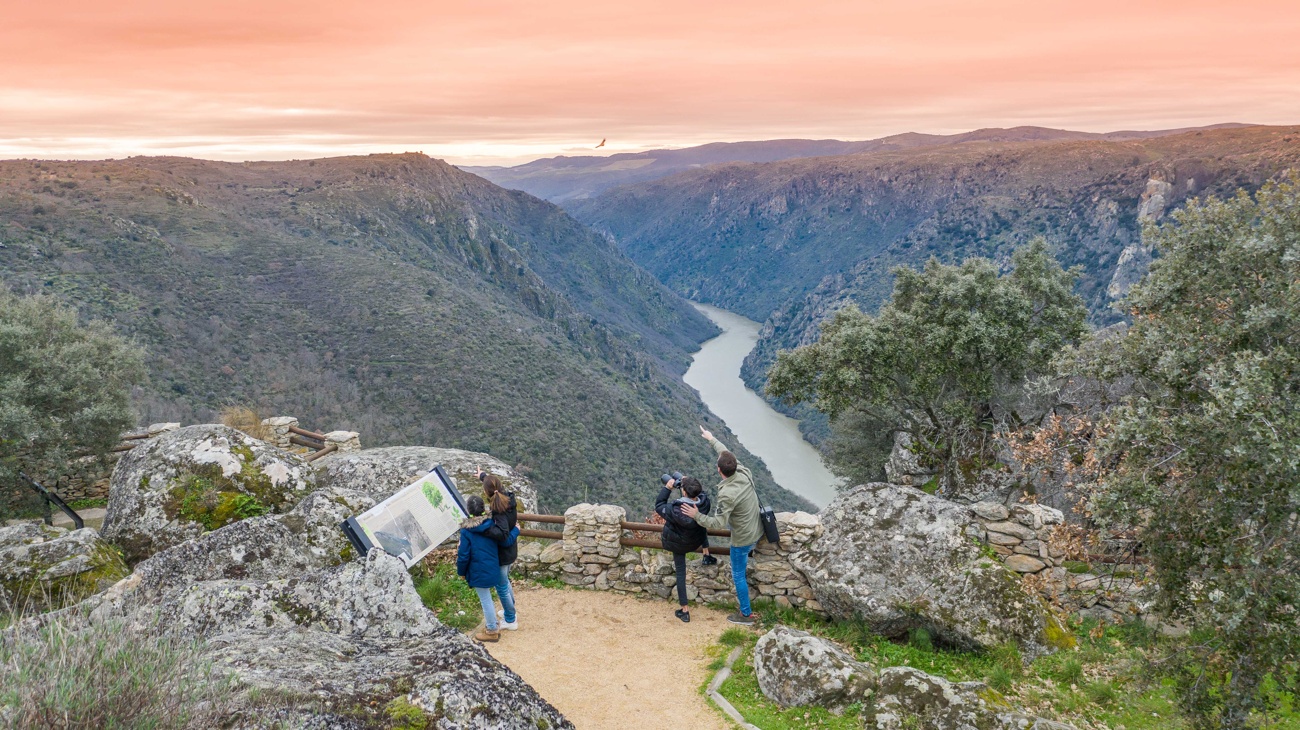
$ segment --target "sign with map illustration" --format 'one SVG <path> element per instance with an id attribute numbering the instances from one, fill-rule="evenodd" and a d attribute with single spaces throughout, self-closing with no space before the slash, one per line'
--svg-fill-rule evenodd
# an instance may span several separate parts
<path id="1" fill-rule="evenodd" d="M 442 466 L 438 465 L 426 475 L 360 515 L 348 519 L 340 526 L 359 554 L 364 555 L 375 546 L 402 560 L 409 569 L 442 542 L 456 533 L 462 520 L 467 516 L 462 497 Z"/>

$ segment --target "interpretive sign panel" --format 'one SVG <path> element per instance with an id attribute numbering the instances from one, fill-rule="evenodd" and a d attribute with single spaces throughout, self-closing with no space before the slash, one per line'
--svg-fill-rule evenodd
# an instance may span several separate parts
<path id="1" fill-rule="evenodd" d="M 347 520 L 340 526 L 359 554 L 364 555 L 374 546 L 402 559 L 409 568 L 458 530 L 461 521 L 467 514 L 462 497 L 442 466 L 438 465 L 421 479 L 403 488 L 387 499 L 361 514 Z"/>

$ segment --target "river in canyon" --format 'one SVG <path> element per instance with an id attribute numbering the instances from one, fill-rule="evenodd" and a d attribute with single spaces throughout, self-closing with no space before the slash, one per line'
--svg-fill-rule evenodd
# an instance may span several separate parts
<path id="1" fill-rule="evenodd" d="M 760 324 L 739 315 L 707 305 L 691 303 L 722 330 L 722 334 L 704 343 L 684 376 L 684 381 L 699 392 L 705 405 L 727 425 L 745 448 L 762 459 L 779 485 L 822 508 L 833 499 L 841 481 L 826 468 L 817 450 L 802 437 L 798 427 L 798 421 L 776 411 L 756 393 L 746 387 L 740 376 L 742 362 L 757 344 Z"/>

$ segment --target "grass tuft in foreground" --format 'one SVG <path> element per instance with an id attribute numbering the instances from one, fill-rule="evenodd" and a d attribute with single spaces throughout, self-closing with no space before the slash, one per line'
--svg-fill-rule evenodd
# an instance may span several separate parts
<path id="1" fill-rule="evenodd" d="M 137 629 L 119 621 L 100 622 L 73 631 L 66 620 L 52 619 L 36 628 L 11 618 L 16 627 L 0 636 L 0 727 L 89 728 L 159 730 L 197 726 L 213 726 L 228 713 L 236 693 L 231 679 L 216 672 L 201 656 L 201 643 L 169 636 L 152 627 Z"/>
<path id="2" fill-rule="evenodd" d="M 411 570 L 415 588 L 425 606 L 434 612 L 441 622 L 460 631 L 467 631 L 477 626 L 482 619 L 482 612 L 476 592 L 456 573 L 454 564 L 443 562 L 431 562 L 427 560 Z"/>

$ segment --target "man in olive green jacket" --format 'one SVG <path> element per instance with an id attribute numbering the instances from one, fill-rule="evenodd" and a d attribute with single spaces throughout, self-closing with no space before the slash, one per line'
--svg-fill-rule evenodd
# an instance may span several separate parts
<path id="1" fill-rule="evenodd" d="M 684 505 L 681 512 L 708 529 L 731 529 L 730 563 L 740 609 L 727 618 L 733 623 L 752 625 L 755 619 L 751 606 L 747 578 L 748 556 L 763 533 L 760 515 L 760 506 L 750 469 L 739 464 L 734 454 L 701 425 L 701 434 L 719 454 L 717 468 L 722 480 L 717 487 L 716 505 L 711 515 L 701 514 L 692 505 Z"/>

